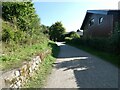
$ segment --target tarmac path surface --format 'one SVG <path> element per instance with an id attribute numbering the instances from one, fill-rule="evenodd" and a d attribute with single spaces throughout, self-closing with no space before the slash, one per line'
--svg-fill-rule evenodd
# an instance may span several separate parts
<path id="1" fill-rule="evenodd" d="M 113 65 L 112 64 L 105 61 L 97 57 L 86 52 L 71 46 L 65 44 L 61 42 L 60 42 L 56 44 L 60 46 L 60 52 L 54 65 L 54 67 L 51 74 L 49 76 L 46 83 L 45 88 L 118 88 L 118 68 Z"/>

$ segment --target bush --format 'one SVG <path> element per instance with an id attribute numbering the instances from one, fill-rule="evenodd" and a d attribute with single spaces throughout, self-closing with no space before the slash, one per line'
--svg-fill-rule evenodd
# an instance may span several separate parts
<path id="1" fill-rule="evenodd" d="M 2 21 L 2 39 L 4 42 L 8 42 L 12 39 L 14 38 L 14 31 L 13 33 L 14 28 L 10 25 L 10 23 Z"/>
<path id="2" fill-rule="evenodd" d="M 100 37 L 96 38 L 83 38 L 85 37 L 80 38 L 76 38 L 69 40 L 71 39 L 67 40 L 67 42 L 79 45 L 82 45 L 90 47 L 97 50 L 107 52 L 116 54 L 120 55 L 120 24 L 118 23 L 116 23 L 116 25 L 114 29 L 114 31 L 111 35 L 110 37 L 106 37 L 104 38 Z M 73 34 L 72 37 L 74 36 Z"/>
<path id="3" fill-rule="evenodd" d="M 70 38 L 74 39 L 79 38 L 80 38 L 80 35 L 75 32 L 72 32 L 70 36 Z"/>
<path id="4" fill-rule="evenodd" d="M 110 43 L 112 47 L 114 46 L 114 48 L 113 48 L 115 52 L 119 54 L 120 54 L 120 23 L 116 23 L 113 34 L 111 35 L 110 39 Z"/>
<path id="5" fill-rule="evenodd" d="M 87 39 L 83 38 L 78 38 L 70 40 L 70 43 L 73 43 L 79 45 L 87 46 L 101 51 L 107 51 L 105 50 L 109 51 L 108 48 L 107 44 L 108 46 L 108 40 L 106 39 L 95 38 L 93 39 L 85 38 Z"/>
<path id="6" fill-rule="evenodd" d="M 65 37 L 65 41 L 67 42 L 73 39 L 69 37 Z"/>

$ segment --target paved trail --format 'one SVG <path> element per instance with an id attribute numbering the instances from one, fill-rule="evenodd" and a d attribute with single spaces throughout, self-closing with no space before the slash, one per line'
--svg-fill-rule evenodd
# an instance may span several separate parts
<path id="1" fill-rule="evenodd" d="M 55 67 L 54 67 L 52 72 L 51 74 L 48 78 L 48 80 L 46 84 L 45 88 L 117 88 L 118 86 L 118 68 L 117 68 L 111 64 L 103 60 L 88 53 L 71 46 L 60 43 L 56 43 L 59 45 L 60 45 L 60 52 L 58 57 L 55 63 Z"/>

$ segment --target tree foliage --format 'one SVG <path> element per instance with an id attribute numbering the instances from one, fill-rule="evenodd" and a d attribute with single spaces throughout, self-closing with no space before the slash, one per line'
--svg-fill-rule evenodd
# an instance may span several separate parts
<path id="1" fill-rule="evenodd" d="M 110 53 L 116 54 L 120 56 L 120 23 L 116 22 L 118 23 L 115 23 L 115 26 L 113 31 L 109 37 L 101 37 L 95 38 L 97 37 L 89 38 L 90 37 L 86 38 L 83 37 L 75 39 L 69 39 L 69 41 L 67 37 L 67 41 L 69 42 L 74 43 L 76 44 L 85 46 L 90 47 L 97 50 L 105 52 Z"/>
<path id="2" fill-rule="evenodd" d="M 60 41 L 62 39 L 62 35 L 65 33 L 65 29 L 62 24 L 61 22 L 56 22 L 55 24 L 51 25 L 50 29 L 49 27 L 50 31 L 49 33 L 50 35 L 50 39 L 56 41 Z"/>
<path id="3" fill-rule="evenodd" d="M 72 31 L 67 34 L 65 34 L 65 40 L 68 40 L 77 39 L 81 38 L 79 37 L 81 36 L 74 31 Z"/>
<path id="4" fill-rule="evenodd" d="M 74 39 L 79 38 L 80 38 L 80 35 L 73 31 L 71 32 L 70 33 L 70 38 Z"/>
<path id="5" fill-rule="evenodd" d="M 25 31 L 29 30 L 30 31 L 34 29 L 35 28 L 39 28 L 39 21 L 40 21 L 38 17 L 35 13 L 35 8 L 33 7 L 33 3 L 29 2 L 3 2 L 2 5 L 3 5 L 2 10 L 3 13 L 2 14 L 3 19 L 6 21 L 8 21 L 14 24 L 15 25 L 17 26 L 15 27 L 21 28 L 19 29 Z"/>
<path id="6" fill-rule="evenodd" d="M 39 35 L 40 31 L 40 20 L 38 16 L 35 12 L 35 9 L 32 2 L 3 2 L 2 5 L 2 17 L 4 25 L 3 25 L 2 29 L 3 35 L 2 34 L 3 41 L 10 41 L 11 38 L 12 40 L 17 42 L 21 40 L 23 40 L 23 41 L 27 38 L 29 38 L 29 41 L 32 37 L 34 40 L 34 36 L 37 35 L 40 37 Z M 12 27 L 11 31 L 10 28 L 6 28 L 6 25 L 5 24 L 9 25 L 8 26 Z M 8 24 L 5 22 L 11 22 Z M 9 34 L 12 32 L 14 34 Z M 15 37 L 13 38 L 10 37 Z"/>
<path id="7" fill-rule="evenodd" d="M 116 22 L 115 25 L 114 30 L 110 38 L 110 43 L 112 47 L 115 46 L 114 48 L 114 52 L 115 51 L 120 54 L 120 23 Z"/>
<path id="8" fill-rule="evenodd" d="M 45 34 L 49 34 L 49 26 L 46 26 L 42 24 L 41 27 L 42 32 Z"/>

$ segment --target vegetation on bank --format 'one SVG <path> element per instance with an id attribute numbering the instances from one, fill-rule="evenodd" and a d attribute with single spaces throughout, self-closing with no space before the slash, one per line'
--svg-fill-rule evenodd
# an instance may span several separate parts
<path id="1" fill-rule="evenodd" d="M 118 56 L 118 55 L 106 52 L 100 51 L 96 49 L 86 46 L 78 44 L 72 43 L 73 42 L 68 42 L 66 43 L 72 46 L 76 47 L 83 50 L 92 54 L 99 57 L 100 58 L 108 62 L 109 62 L 118 67 L 120 67 L 119 65 L 120 61 L 118 60 L 120 60 L 120 56 Z"/>
<path id="2" fill-rule="evenodd" d="M 3 71 L 11 69 L 18 67 L 22 65 L 24 61 L 30 60 L 31 57 L 43 50 L 47 49 L 48 38 L 40 31 L 44 30 L 41 28 L 40 20 L 35 12 L 35 10 L 32 3 L 30 2 L 3 2 L 2 5 L 2 54 L 0 57 L 0 69 L 5 70 Z"/>
<path id="3" fill-rule="evenodd" d="M 80 37 L 77 33 L 73 32 L 66 34 L 65 33 L 65 29 L 62 24 L 61 22 L 57 22 L 49 27 L 50 26 L 41 25 L 40 20 L 40 19 L 36 13 L 35 14 L 35 9 L 32 2 L 3 2 L 2 5 L 2 17 L 1 16 L 0 18 L 2 18 L 2 55 L 0 57 L 0 69 L 4 71 L 20 67 L 23 63 L 29 61 L 34 56 L 48 49 L 52 51 L 49 55 L 46 56 L 46 57 L 40 66 L 40 70 L 35 73 L 35 74 L 25 86 L 26 87 L 42 87 L 47 76 L 50 72 L 52 68 L 52 65 L 59 52 L 59 48 L 56 44 L 49 40 L 58 41 L 64 41 L 64 40 L 69 44 L 75 46 L 100 57 L 116 65 L 118 65 L 119 62 L 120 64 L 120 25 L 117 23 L 114 31 L 112 35 L 108 38 L 88 38 Z"/>
<path id="4" fill-rule="evenodd" d="M 46 56 L 41 64 L 39 69 L 30 80 L 29 79 L 27 84 L 23 87 L 31 88 L 29 87 L 34 88 L 39 87 L 39 88 L 43 86 L 45 79 L 46 81 L 47 76 L 50 72 L 52 68 L 52 64 L 53 64 L 59 52 L 59 48 L 54 42 L 49 40 L 49 33 L 45 31 L 48 27 L 44 25 L 41 25 L 40 20 L 41 19 L 37 17 L 39 16 L 35 13 L 35 9 L 32 2 L 3 2 L 2 5 L 2 18 L 1 16 L 2 22 L 2 54 L 0 57 L 0 70 L 7 71 L 13 69 L 19 68 L 20 67 L 25 63 L 29 61 L 35 56 L 47 50 L 49 50 L 52 52 L 47 55 Z"/>
<path id="5" fill-rule="evenodd" d="M 105 60 L 107 60 L 107 61 L 112 63 L 115 64 L 115 65 L 120 67 L 119 62 L 120 64 L 120 24 L 118 23 L 116 23 L 116 25 L 114 29 L 114 31 L 111 35 L 110 37 L 102 37 L 104 38 L 100 37 L 95 37 L 97 38 L 93 37 L 92 38 L 86 37 L 83 36 L 82 38 L 65 39 L 67 40 L 65 41 L 69 44 L 77 47 L 93 54 Z"/>
<path id="6" fill-rule="evenodd" d="M 31 60 L 32 57 L 40 53 L 40 52 L 44 52 L 43 51 L 48 49 L 51 47 L 48 47 L 48 41 L 42 41 L 44 42 L 34 44 L 34 45 L 29 46 L 27 45 L 22 46 L 18 45 L 16 45 L 13 47 L 9 45 L 4 45 L 8 48 L 6 49 L 3 45 L 3 50 L 7 51 L 6 52 L 5 54 L 0 57 L 0 68 L 5 71 L 6 70 L 12 69 L 20 67 L 23 63 L 23 62 L 27 62 L 27 61 Z M 15 51 L 12 51 L 12 49 L 15 49 Z"/>
<path id="7" fill-rule="evenodd" d="M 24 88 L 40 88 L 44 87 L 45 82 L 47 79 L 47 77 L 50 73 L 52 69 L 52 65 L 55 60 L 55 58 L 54 58 L 50 55 L 48 55 L 41 64 L 38 71 L 32 76 L 29 80 L 23 87 Z"/>
<path id="8" fill-rule="evenodd" d="M 64 39 L 65 41 L 69 40 L 81 38 L 79 37 L 81 36 L 74 31 L 72 31 L 64 35 Z"/>
<path id="9" fill-rule="evenodd" d="M 33 76 L 24 86 L 23 88 L 40 88 L 44 87 L 44 86 L 46 83 L 47 77 L 51 72 L 53 64 L 54 63 L 56 58 L 54 57 L 57 57 L 60 49 L 54 42 L 50 41 L 48 44 L 49 47 L 52 47 L 50 48 L 52 51 L 52 53 L 46 56 L 40 66 L 39 69 Z"/>

